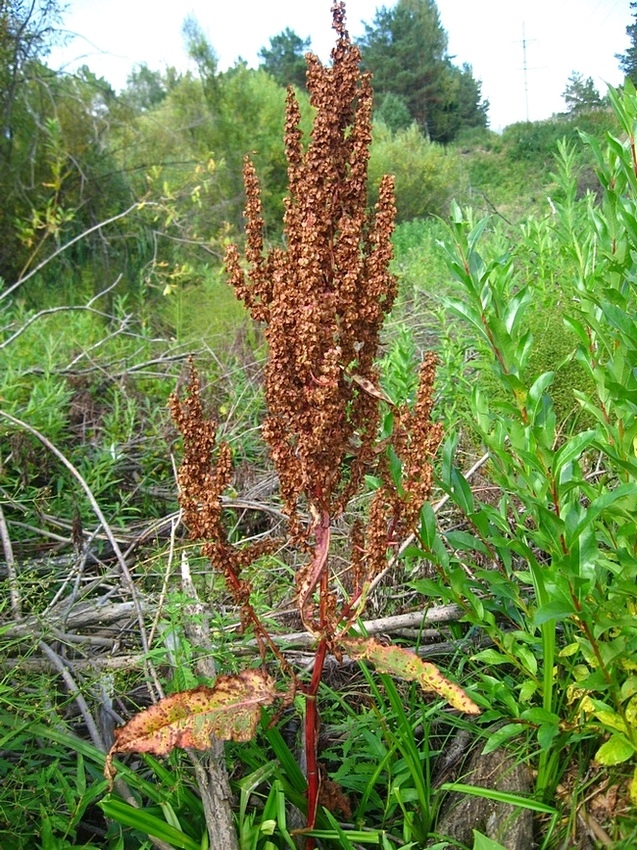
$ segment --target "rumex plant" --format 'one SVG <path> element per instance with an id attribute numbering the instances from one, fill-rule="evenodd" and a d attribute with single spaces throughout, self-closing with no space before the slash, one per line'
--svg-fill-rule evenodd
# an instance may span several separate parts
<path id="1" fill-rule="evenodd" d="M 221 496 L 233 476 L 230 447 L 216 442 L 216 427 L 204 414 L 194 367 L 185 399 L 171 398 L 172 414 L 184 438 L 184 458 L 178 474 L 185 523 L 216 571 L 221 572 L 242 613 L 243 624 L 252 629 L 260 647 L 262 666 L 233 676 L 219 676 L 213 687 L 202 687 L 171 696 L 136 717 L 118 731 L 112 752 L 143 751 L 166 753 L 176 746 L 207 749 L 211 732 L 224 739 L 247 740 L 254 734 L 264 706 L 289 702 L 295 692 L 305 695 L 305 760 L 307 767 L 307 826 L 314 827 L 321 795 L 317 748 L 319 687 L 327 654 L 368 660 L 379 670 L 420 682 L 424 689 L 442 694 L 454 707 L 472 713 L 479 710 L 461 690 L 413 653 L 352 634 L 352 627 L 364 609 L 368 593 L 388 567 L 402 540 L 415 528 L 432 487 L 431 461 L 442 437 L 441 427 L 431 420 L 435 360 L 432 354 L 424 358 L 414 405 L 393 405 L 380 390 L 376 361 L 380 331 L 396 295 L 396 280 L 388 271 L 395 211 L 392 178 L 383 178 L 374 210 L 367 211 L 367 169 L 371 139 L 372 90 L 369 76 L 359 71 L 360 55 L 346 31 L 344 2 L 331 7 L 337 39 L 329 68 L 308 55 L 308 88 L 315 113 L 313 132 L 305 149 L 300 128 L 300 110 L 293 90 L 288 90 L 285 135 L 289 183 L 284 216 L 284 246 L 265 252 L 259 183 L 253 164 L 245 160 L 246 230 L 245 263 L 234 245 L 227 251 L 226 264 L 232 286 L 255 320 L 264 323 L 269 352 L 265 376 L 266 416 L 262 431 L 277 471 L 289 536 L 286 542 L 302 553 L 304 563 L 295 576 L 295 599 L 302 622 L 316 642 L 315 666 L 308 682 L 296 674 L 275 644 L 251 602 L 250 566 L 279 540 L 237 545 L 229 543 L 223 521 Z M 356 520 L 351 526 L 347 580 L 336 582 L 330 563 L 332 527 L 352 498 L 363 493 L 370 479 L 376 482 L 365 520 Z M 277 660 L 285 683 L 278 687 L 265 662 Z"/>

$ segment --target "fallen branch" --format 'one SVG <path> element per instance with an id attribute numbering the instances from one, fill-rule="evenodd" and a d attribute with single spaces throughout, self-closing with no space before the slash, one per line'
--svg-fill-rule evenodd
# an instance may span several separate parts
<path id="1" fill-rule="evenodd" d="M 23 334 L 30 326 L 43 317 L 61 312 L 76 312 L 80 311 L 92 313 L 102 318 L 112 320 L 113 316 L 108 313 L 96 309 L 91 306 L 96 299 L 109 292 L 121 279 L 121 273 L 114 282 L 106 289 L 95 296 L 85 305 L 64 305 L 52 308 L 44 309 L 33 315 L 10 336 L 0 344 L 0 351 L 2 351 Z M 109 338 L 120 332 L 121 327 L 117 331 L 109 335 Z M 122 322 L 122 327 L 124 326 L 124 322 Z"/>
<path id="2" fill-rule="evenodd" d="M 410 627 L 422 627 L 435 623 L 454 622 L 466 613 L 458 605 L 444 605 L 435 607 L 422 611 L 364 621 L 360 631 L 369 635 L 384 633 L 389 633 L 398 629 Z M 316 645 L 316 638 L 306 631 L 281 635 L 271 634 L 272 640 L 288 649 L 293 647 L 308 648 Z M 251 640 L 245 645 L 250 646 L 257 644 L 256 640 Z"/>

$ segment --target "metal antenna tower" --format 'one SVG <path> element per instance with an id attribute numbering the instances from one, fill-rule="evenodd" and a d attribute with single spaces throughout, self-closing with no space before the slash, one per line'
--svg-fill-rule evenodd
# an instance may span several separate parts
<path id="1" fill-rule="evenodd" d="M 527 61 L 527 45 L 530 41 L 526 38 L 525 27 L 525 21 L 522 22 L 522 38 L 523 62 L 524 84 L 525 97 L 526 117 L 527 124 L 530 120 L 529 109 L 529 98 L 528 75 L 529 68 Z M 536 41 L 536 39 L 531 39 L 531 41 Z"/>

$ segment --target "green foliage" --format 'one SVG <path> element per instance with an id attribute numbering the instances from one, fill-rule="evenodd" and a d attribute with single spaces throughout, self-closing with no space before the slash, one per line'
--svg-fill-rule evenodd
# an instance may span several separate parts
<path id="1" fill-rule="evenodd" d="M 631 0 L 630 6 L 633 18 L 633 22 L 626 27 L 626 33 L 630 40 L 629 46 L 625 53 L 617 56 L 621 70 L 632 83 L 637 86 L 637 4 L 635 0 Z"/>
<path id="2" fill-rule="evenodd" d="M 493 748 L 528 727 L 535 732 L 539 754 L 536 791 L 550 800 L 566 766 L 565 753 L 576 746 L 582 759 L 593 756 L 601 766 L 636 761 L 637 741 L 633 707 L 633 658 L 637 648 L 634 608 L 636 525 L 634 521 L 635 477 L 635 386 L 637 351 L 633 247 L 637 228 L 637 184 L 631 134 L 625 144 L 610 135 L 605 151 L 589 138 L 598 161 L 605 195 L 598 206 L 589 199 L 586 217 L 579 215 L 573 188 L 556 210 L 557 244 L 571 275 L 559 277 L 565 324 L 577 341 L 577 359 L 589 384 L 585 391 L 573 389 L 591 427 L 559 431 L 551 391 L 555 373 L 530 371 L 533 344 L 526 317 L 532 290 L 514 275 L 511 258 L 482 256 L 487 221 L 472 222 L 456 207 L 446 247 L 451 271 L 462 286 L 463 297 L 449 302 L 449 308 L 470 327 L 478 358 L 471 412 L 477 432 L 489 454 L 488 475 L 500 494 L 486 501 L 476 496 L 454 462 L 454 441 L 444 451 L 441 481 L 461 519 L 463 531 L 436 531 L 425 512 L 421 534 L 422 550 L 433 559 L 449 586 L 442 595 L 464 606 L 466 618 L 488 634 L 494 646 L 473 656 L 478 669 L 487 663 L 494 672 L 477 672 L 483 689 L 488 688 L 490 707 L 482 722 L 508 717 L 488 747 Z M 637 96 L 628 85 L 623 94 L 610 90 L 619 123 L 630 133 L 637 119 Z M 495 394 L 479 377 L 488 369 L 501 390 Z M 424 593 L 436 593 L 433 586 L 424 581 L 418 585 Z"/>
<path id="3" fill-rule="evenodd" d="M 125 361 L 132 353 L 152 361 L 160 346 L 142 334 L 120 329 L 106 342 L 104 320 L 89 313 L 59 311 L 42 317 L 11 343 L 0 348 L 0 390 L 2 409 L 39 431 L 72 461 L 113 519 L 122 522 L 135 517 L 156 515 L 164 509 L 166 501 L 157 497 L 157 489 L 172 481 L 172 470 L 165 453 L 166 404 L 170 387 L 160 378 L 151 380 L 126 374 Z M 5 460 L 3 502 L 8 519 L 30 520 L 34 527 L 42 524 L 41 513 L 69 518 L 77 514 L 92 525 L 92 510 L 79 491 L 77 483 L 44 446 L 3 420 L 0 426 L 0 451 Z M 17 327 L 24 327 L 31 316 L 29 312 L 4 310 L 4 342 Z M 79 364 L 86 365 L 88 352 L 99 346 L 102 364 L 110 364 L 114 374 L 105 377 L 100 368 L 83 373 Z M 171 504 L 175 496 L 168 490 L 166 500 Z M 14 543 L 23 535 L 15 530 Z M 121 377 L 115 376 L 119 364 Z"/>
<path id="4" fill-rule="evenodd" d="M 24 88 L 28 85 L 29 72 L 38 67 L 37 60 L 46 53 L 53 37 L 54 25 L 58 22 L 60 11 L 57 0 L 48 0 L 30 4 L 17 0 L 5 0 L 0 9 L 0 176 L 5 179 L 12 164 L 13 151 L 14 109 L 20 104 Z"/>
<path id="5" fill-rule="evenodd" d="M 575 113 L 587 110 L 598 108 L 602 106 L 602 100 L 598 91 L 595 85 L 592 77 L 584 78 L 582 74 L 578 72 L 573 72 L 569 78 L 563 96 L 569 113 Z"/>
<path id="6" fill-rule="evenodd" d="M 564 138 L 575 151 L 574 171 L 577 175 L 577 197 L 599 190 L 599 182 L 594 169 L 595 162 L 591 150 L 583 143 L 579 133 L 583 130 L 601 141 L 607 132 L 617 132 L 617 120 L 611 110 L 604 108 L 584 111 L 539 122 L 520 123 L 508 126 L 500 135 L 483 130 L 465 131 L 458 139 L 454 147 L 458 148 L 468 177 L 469 189 L 464 196 L 456 196 L 458 200 L 464 199 L 476 209 L 500 213 L 507 222 L 517 224 L 534 214 L 541 219 L 550 211 L 549 198 L 554 199 L 556 191 L 560 191 L 554 180 L 555 159 L 561 142 Z"/>
<path id="7" fill-rule="evenodd" d="M 171 76 L 174 85 L 175 71 L 169 70 L 165 75 L 148 67 L 146 63 L 142 63 L 133 69 L 128 78 L 126 88 L 123 94 L 123 99 L 131 107 L 134 112 L 139 112 L 157 107 L 164 99 L 171 85 Z"/>
<path id="8" fill-rule="evenodd" d="M 382 123 L 376 123 L 369 167 L 370 186 L 377 186 L 381 176 L 387 173 L 394 174 L 398 222 L 428 216 L 445 214 L 453 194 L 462 190 L 463 173 L 457 156 L 452 152 L 426 138 L 415 124 L 394 133 Z M 374 200 L 373 190 L 370 197 Z"/>
<path id="9" fill-rule="evenodd" d="M 501 137 L 484 129 L 486 108 L 471 69 L 451 66 L 434 3 L 405 2 L 379 12 L 362 45 L 369 65 L 376 61 L 377 117 L 370 173 L 374 184 L 385 171 L 396 173 L 399 215 L 393 268 L 402 283 L 380 368 L 383 391 L 395 401 L 412 401 L 419 351 L 434 346 L 439 356 L 436 417 L 461 432 L 448 442 L 439 476 L 449 500 L 444 521 L 424 510 L 418 550 L 437 568 L 440 580 L 415 580 L 419 593 L 463 605 L 466 623 L 451 627 L 458 637 L 471 627 L 491 642 L 465 661 L 464 673 L 485 711 L 479 723 L 487 751 L 506 744 L 539 769 L 532 808 L 552 818 L 555 786 L 572 771 L 587 789 L 593 757 L 599 775 L 627 788 L 637 752 L 634 603 L 636 398 L 637 355 L 634 258 L 637 241 L 637 191 L 630 148 L 637 115 L 634 90 L 610 91 L 614 112 L 599 106 L 590 82 L 574 74 L 567 88 L 573 115 L 508 127 Z M 43 62 L 58 6 L 53 2 L 36 4 L 22 29 L 30 4 L 8 3 L 0 13 L 0 194 L 0 272 L 9 287 L 70 241 L 112 216 L 118 220 L 86 234 L 1 302 L 0 407 L 38 430 L 75 464 L 115 528 L 166 515 L 177 507 L 169 451 L 175 437 L 165 409 L 168 394 L 180 377 L 183 352 L 202 347 L 210 353 L 204 396 L 243 476 L 267 469 L 261 441 L 263 340 L 219 275 L 223 248 L 243 230 L 242 156 L 251 150 L 261 178 L 266 221 L 280 220 L 285 184 L 282 82 L 303 83 L 297 60 L 307 44 L 286 29 L 258 72 L 240 64 L 220 74 L 214 50 L 194 21 L 185 32 L 199 76 L 137 68 L 121 97 L 86 67 L 72 77 L 54 74 Z M 8 849 L 85 847 L 148 848 L 152 833 L 177 846 L 202 846 L 206 826 L 190 772 L 174 757 L 166 765 L 148 758 L 137 772 L 118 766 L 141 810 L 113 794 L 98 812 L 104 757 L 64 726 L 77 711 L 53 675 L 14 665 L 0 683 L 0 844 Z M 419 846 L 427 840 L 441 797 L 431 781 L 432 760 L 444 746 L 435 705 L 424 706 L 412 689 L 369 677 L 351 701 L 340 692 L 327 695 L 325 765 L 351 799 L 356 829 L 345 831 L 335 817 L 320 811 L 315 834 L 326 846 Z M 55 545 L 75 517 L 90 529 L 96 522 L 75 478 L 34 437 L 0 419 L 1 504 L 18 560 L 26 614 L 41 617 L 65 580 L 53 569 L 22 564 L 47 534 Z M 257 745 L 230 751 L 243 847 L 292 847 L 291 805 L 303 810 L 305 785 L 294 747 L 267 718 Z M 255 599 L 270 624 L 273 604 L 287 604 L 280 574 L 293 572 L 283 553 L 262 559 Z M 222 603 L 214 621 L 217 659 L 224 670 L 235 671 L 239 640 L 229 633 L 226 600 L 212 581 L 206 591 Z M 177 689 L 192 685 L 193 651 L 175 623 L 177 669 L 169 683 Z M 485 223 L 454 208 L 450 232 L 431 216 L 447 214 L 452 196 L 504 214 Z M 393 31 L 407 47 L 431 41 L 431 52 L 408 49 L 407 64 L 387 50 L 381 35 Z M 616 847 L 633 847 L 635 830 L 630 814 L 609 826 Z M 474 489 L 462 452 L 491 452 Z M 34 646 L 2 636 L 3 654 L 11 664 Z M 243 511 L 226 511 L 233 543 L 242 535 Z M 121 284 L 86 312 L 81 305 L 121 276 Z M 138 581 L 155 592 L 153 552 Z M 425 136 L 456 142 L 445 150 Z M 493 844 L 476 833 L 475 850 Z"/>
<path id="10" fill-rule="evenodd" d="M 2 742 L 2 756 L 0 760 L 0 841 L 4 850 L 26 850 L 37 845 L 43 848 L 99 847 L 98 843 L 76 843 L 87 812 L 104 793 L 106 786 L 99 764 L 99 758 L 87 758 L 84 752 L 61 748 L 58 741 L 47 740 L 48 727 L 44 724 L 36 724 L 20 713 L 27 707 L 22 700 L 13 698 L 8 706 L 9 692 L 8 683 L 4 682 L 0 686 L 0 734 Z M 50 685 L 44 677 L 31 677 L 31 688 L 40 688 L 42 697 Z M 29 715 L 33 708 L 28 705 Z"/>
<path id="11" fill-rule="evenodd" d="M 404 98 L 391 92 L 387 92 L 382 98 L 379 105 L 374 113 L 376 122 L 381 122 L 394 133 L 409 128 L 413 121 L 411 114 Z"/>

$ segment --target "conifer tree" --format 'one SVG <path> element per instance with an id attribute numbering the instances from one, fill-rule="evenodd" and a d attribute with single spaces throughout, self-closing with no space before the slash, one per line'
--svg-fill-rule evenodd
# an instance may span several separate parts
<path id="1" fill-rule="evenodd" d="M 288 27 L 282 32 L 270 39 L 270 48 L 262 47 L 258 54 L 262 61 L 260 66 L 283 86 L 294 85 L 300 88 L 304 88 L 306 79 L 306 68 L 305 55 L 310 49 L 311 43 L 309 38 L 303 39 Z"/>
<path id="2" fill-rule="evenodd" d="M 629 78 L 637 86 L 637 0 L 633 0 L 630 4 L 634 22 L 626 27 L 626 32 L 630 39 L 630 45 L 624 54 L 617 54 L 616 57 L 619 61 L 620 68 L 627 78 Z"/>
<path id="3" fill-rule="evenodd" d="M 365 24 L 365 34 L 359 41 L 364 67 L 372 72 L 374 89 L 379 103 L 388 92 L 403 101 L 415 122 L 433 141 L 450 142 L 463 126 L 486 126 L 488 103 L 481 100 L 481 84 L 473 78 L 471 67 L 466 65 L 461 69 L 454 65 L 447 53 L 448 41 L 447 34 L 442 25 L 435 0 L 399 0 L 394 8 L 379 8 L 372 24 Z"/>

